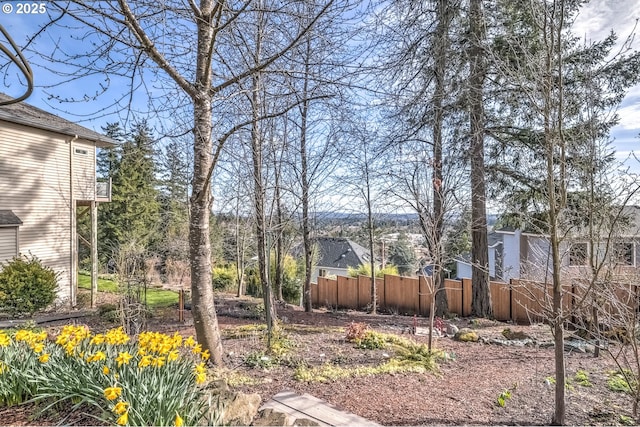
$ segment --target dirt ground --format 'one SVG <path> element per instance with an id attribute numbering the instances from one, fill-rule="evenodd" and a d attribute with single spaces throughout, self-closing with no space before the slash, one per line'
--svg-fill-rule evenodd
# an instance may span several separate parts
<path id="1" fill-rule="evenodd" d="M 337 380 L 325 383 L 297 381 L 293 375 L 296 365 L 319 366 L 328 362 L 344 367 L 380 364 L 389 357 L 390 350 L 360 350 L 345 339 L 344 329 L 352 322 L 365 323 L 377 331 L 402 335 L 418 342 L 426 342 L 427 336 L 410 334 L 415 320 L 411 316 L 388 315 L 372 315 L 356 312 L 317 310 L 309 314 L 296 307 L 285 305 L 279 306 L 279 315 L 285 327 L 287 337 L 294 345 L 282 362 L 269 367 L 248 367 L 246 361 L 249 354 L 259 354 L 265 347 L 259 332 L 238 338 L 229 336 L 240 325 L 258 323 L 252 303 L 229 296 L 219 296 L 217 310 L 224 337 L 225 364 L 233 373 L 255 378 L 254 385 L 236 387 L 241 391 L 260 394 L 263 401 L 284 390 L 311 394 L 347 411 L 384 425 L 546 425 L 551 421 L 554 405 L 554 387 L 551 383 L 554 370 L 553 348 L 541 345 L 551 340 L 549 328 L 543 325 L 520 326 L 486 320 L 454 319 L 449 322 L 460 328 L 469 327 L 481 338 L 480 342 L 470 343 L 460 342 L 448 337 L 436 337 L 435 347 L 447 353 L 449 359 L 441 361 L 436 372 L 423 374 L 386 374 Z M 566 425 L 619 425 L 631 422 L 631 401 L 628 395 L 610 390 L 607 386 L 609 375 L 618 368 L 608 353 L 596 359 L 591 353 L 575 349 L 566 352 L 566 364 L 568 380 Z M 194 333 L 188 311 L 184 323 L 178 321 L 178 311 L 173 307 L 149 320 L 147 329 L 165 332 L 179 331 L 186 336 Z M 56 425 L 55 415 L 33 420 L 33 407 L 0 408 L 0 425 Z M 496 343 L 506 328 L 524 333 L 540 345 L 517 346 Z M 101 319 L 84 318 L 93 330 L 116 326 Z M 581 385 L 576 377 L 578 371 L 586 372 L 589 384 Z M 510 394 L 502 408 L 497 402 L 498 397 L 507 390 Z M 65 423 L 87 424 L 89 419 L 79 416 Z M 417 318 L 418 332 L 427 327 L 427 319 Z M 620 347 L 613 343 L 609 349 L 614 352 Z"/>

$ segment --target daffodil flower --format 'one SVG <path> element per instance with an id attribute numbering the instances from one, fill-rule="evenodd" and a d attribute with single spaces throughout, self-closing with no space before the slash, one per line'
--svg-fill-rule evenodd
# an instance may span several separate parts
<path id="1" fill-rule="evenodd" d="M 117 387 L 113 386 L 115 387 L 109 387 L 104 390 L 104 395 L 107 400 L 114 400 L 118 398 L 122 393 L 122 389 L 121 387 Z"/>

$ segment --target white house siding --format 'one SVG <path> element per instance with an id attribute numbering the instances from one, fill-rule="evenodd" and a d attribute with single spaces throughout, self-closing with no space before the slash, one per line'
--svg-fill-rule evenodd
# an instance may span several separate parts
<path id="1" fill-rule="evenodd" d="M 341 276 L 348 277 L 348 269 L 335 268 L 325 267 L 317 267 L 312 271 L 311 282 L 313 283 L 317 283 L 317 279 L 319 275 L 320 269 L 325 270 L 327 276 Z"/>
<path id="2" fill-rule="evenodd" d="M 80 141 L 74 141 L 73 159 L 74 181 L 74 200 L 94 200 L 95 192 L 96 166 L 95 165 L 95 147 L 91 144 Z"/>
<path id="3" fill-rule="evenodd" d="M 519 229 L 514 232 L 503 232 L 503 260 L 502 276 L 504 281 L 508 283 L 512 279 L 520 278 L 521 270 L 520 262 L 521 254 L 521 233 Z"/>
<path id="4" fill-rule="evenodd" d="M 71 295 L 71 254 L 72 224 L 71 209 L 74 204 L 70 197 L 70 138 L 58 134 L 6 122 L 0 121 L 0 209 L 10 209 L 24 222 L 20 227 L 20 253 L 36 255 L 43 263 L 59 273 L 59 297 L 67 300 Z M 96 150 L 92 148 L 94 157 Z"/>
<path id="5" fill-rule="evenodd" d="M 0 264 L 12 258 L 17 255 L 17 251 L 18 237 L 17 232 L 18 228 L 15 226 L 8 227 L 0 227 Z"/>

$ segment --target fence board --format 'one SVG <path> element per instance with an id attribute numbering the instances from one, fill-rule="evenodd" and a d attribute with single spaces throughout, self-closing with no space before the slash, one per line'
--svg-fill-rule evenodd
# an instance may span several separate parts
<path id="1" fill-rule="evenodd" d="M 338 288 L 337 284 L 337 280 L 330 279 L 322 277 L 318 277 L 319 295 L 319 299 L 318 306 L 325 306 L 329 308 L 337 306 L 337 292 Z"/>
<path id="2" fill-rule="evenodd" d="M 419 276 L 419 315 L 425 316 L 429 316 L 431 303 L 432 293 L 431 289 L 432 283 L 432 278 L 424 276 Z"/>
<path id="3" fill-rule="evenodd" d="M 371 277 L 359 275 L 357 279 L 358 287 L 358 304 L 357 309 L 366 309 L 371 303 Z"/>
<path id="4" fill-rule="evenodd" d="M 349 277 L 337 276 L 337 306 L 341 308 L 354 308 L 359 306 L 358 298 L 358 279 Z"/>
<path id="5" fill-rule="evenodd" d="M 467 278 L 462 280 L 462 303 L 461 314 L 463 317 L 471 315 L 472 309 L 472 280 Z"/>
<path id="6" fill-rule="evenodd" d="M 498 282 L 490 282 L 490 292 L 494 319 L 501 321 L 511 321 L 511 288 L 509 284 Z"/>
<path id="7" fill-rule="evenodd" d="M 312 306 L 317 308 L 318 306 L 319 308 L 319 294 L 318 296 L 319 287 L 317 283 L 311 283 L 311 292 Z"/>
<path id="8" fill-rule="evenodd" d="M 463 286 L 461 281 L 449 279 L 445 279 L 444 283 L 447 296 L 449 312 L 456 315 L 462 316 L 462 311 L 463 303 L 462 296 Z"/>
<path id="9" fill-rule="evenodd" d="M 419 303 L 418 299 L 419 289 L 419 284 L 418 279 L 406 277 L 390 275 L 384 275 L 385 288 L 386 308 L 391 311 L 403 314 L 417 314 L 419 310 Z"/>
<path id="10" fill-rule="evenodd" d="M 527 281 L 517 281 L 513 280 L 511 290 L 511 300 L 512 320 L 517 323 L 530 323 L 541 322 L 544 318 L 541 303 L 546 304 L 545 298 L 548 294 L 545 295 L 545 287 L 551 287 L 548 285 Z"/>

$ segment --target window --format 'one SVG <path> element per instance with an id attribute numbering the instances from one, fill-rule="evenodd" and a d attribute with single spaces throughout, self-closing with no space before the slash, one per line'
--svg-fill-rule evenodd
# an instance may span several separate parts
<path id="1" fill-rule="evenodd" d="M 570 246 L 569 253 L 569 266 L 582 266 L 587 264 L 587 256 L 588 250 L 587 243 L 575 243 Z"/>
<path id="2" fill-rule="evenodd" d="M 327 275 L 327 270 L 325 269 L 319 269 L 319 276 L 322 277 L 326 277 Z"/>
<path id="3" fill-rule="evenodd" d="M 88 153 L 89 152 L 85 149 L 75 148 L 75 153 L 78 154 L 83 155 L 87 155 Z"/>
<path id="4" fill-rule="evenodd" d="M 635 263 L 635 246 L 633 242 L 623 242 L 614 244 L 613 252 L 614 258 L 617 264 L 633 266 Z"/>

